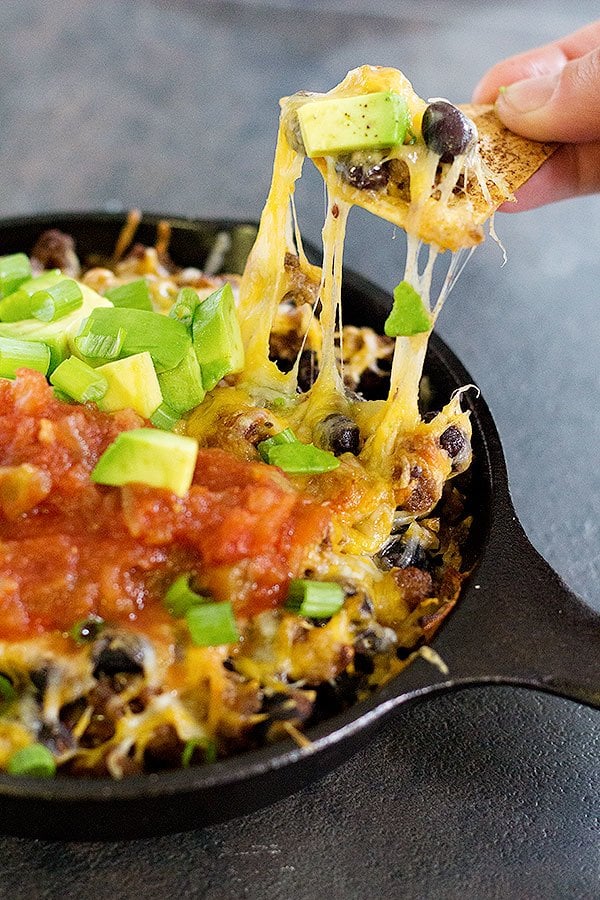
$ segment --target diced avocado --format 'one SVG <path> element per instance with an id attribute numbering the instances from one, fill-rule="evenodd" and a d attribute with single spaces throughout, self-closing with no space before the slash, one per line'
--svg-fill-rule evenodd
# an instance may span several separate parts
<path id="1" fill-rule="evenodd" d="M 120 433 L 115 440 L 101 456 L 91 474 L 91 479 L 97 483 L 116 486 L 132 483 L 140 483 L 169 490 L 181 497 L 185 496 L 191 485 L 195 467 L 199 443 L 193 438 L 150 428 L 142 428 Z"/>
<path id="2" fill-rule="evenodd" d="M 428 332 L 433 324 L 429 313 L 425 307 L 419 293 L 406 281 L 401 281 L 394 290 L 394 303 L 391 311 L 384 325 L 385 334 L 390 337 L 407 336 Z"/>
<path id="3" fill-rule="evenodd" d="M 99 367 L 95 371 L 104 376 L 108 383 L 108 389 L 102 398 L 98 400 L 98 405 L 101 410 L 109 412 L 130 408 L 148 420 L 162 402 L 162 395 L 160 386 L 150 353 L 146 351 L 129 357 L 113 361 Z"/>
<path id="4" fill-rule="evenodd" d="M 194 315 L 192 327 L 193 346 L 201 368 L 203 385 L 206 391 L 211 390 L 225 375 L 240 372 L 244 365 L 244 349 L 231 285 L 226 283 L 197 306 Z"/>
<path id="5" fill-rule="evenodd" d="M 406 100 L 400 94 L 387 91 L 348 97 L 338 97 L 308 102 L 299 107 L 298 114 L 301 132 L 307 156 L 312 157 L 335 155 L 352 151 L 386 148 L 403 143 L 409 122 L 409 115 Z"/>
<path id="6" fill-rule="evenodd" d="M 164 403 L 180 416 L 199 405 L 203 401 L 205 394 L 200 366 L 193 347 L 191 345 L 182 361 L 173 369 L 159 374 L 158 378 Z"/>
<path id="7" fill-rule="evenodd" d="M 111 308 L 93 310 L 77 337 L 79 338 L 92 334 L 109 337 L 117 335 L 121 329 L 124 333 L 123 340 L 119 353 L 119 357 L 127 357 L 146 351 L 150 353 L 157 372 L 163 372 L 174 368 L 181 362 L 191 344 L 191 340 L 187 327 L 174 319 L 158 313 L 132 308 L 115 308 L 107 300 L 105 304 Z M 75 339 L 73 353 L 87 361 Z"/>
<path id="8" fill-rule="evenodd" d="M 110 300 L 115 307 L 122 307 L 140 309 L 148 311 L 152 311 L 153 309 L 149 285 L 146 278 L 142 277 L 110 289 L 105 292 L 105 297 Z"/>
<path id="9" fill-rule="evenodd" d="M 78 282 L 83 296 L 83 302 L 81 306 L 66 316 L 53 322 L 45 323 L 33 318 L 12 322 L 0 322 L 0 335 L 21 340 L 43 342 L 49 347 L 51 356 L 49 369 L 50 373 L 65 359 L 72 354 L 71 341 L 78 332 L 82 322 L 96 307 L 112 307 L 111 303 L 89 287 Z M 47 280 L 45 285 L 54 284 L 64 278 L 59 270 L 52 270 L 24 284 L 27 290 L 34 280 L 42 287 L 35 287 L 34 293 L 39 289 L 43 289 L 42 278 Z"/>

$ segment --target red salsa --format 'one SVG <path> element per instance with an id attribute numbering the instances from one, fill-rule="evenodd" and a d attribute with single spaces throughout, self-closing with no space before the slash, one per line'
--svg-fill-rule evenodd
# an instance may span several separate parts
<path id="1" fill-rule="evenodd" d="M 169 585 L 182 572 L 192 572 L 199 590 L 210 593 L 216 600 L 231 600 L 237 615 L 245 616 L 279 605 L 286 595 L 289 579 L 299 573 L 306 551 L 326 538 L 331 512 L 296 488 L 280 471 L 259 462 L 246 462 L 218 448 L 200 449 L 191 490 L 184 499 L 164 490 L 136 484 L 115 488 L 95 485 L 88 477 L 98 459 L 119 432 L 146 424 L 131 410 L 107 415 L 92 405 L 70 405 L 57 399 L 41 374 L 23 369 L 14 381 L 0 380 L 0 639 L 17 638 L 53 629 L 68 630 L 75 622 L 93 614 L 112 622 L 147 624 L 168 619 L 161 602 Z"/>

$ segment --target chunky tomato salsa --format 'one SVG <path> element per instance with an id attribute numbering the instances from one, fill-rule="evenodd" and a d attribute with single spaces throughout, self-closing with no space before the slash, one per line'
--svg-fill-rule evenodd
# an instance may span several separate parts
<path id="1" fill-rule="evenodd" d="M 132 411 L 113 414 L 101 413 L 93 404 L 73 406 L 56 399 L 42 374 L 23 369 L 14 381 L 0 380 L 0 555 L 0 639 L 38 633 L 46 629 L 70 629 L 76 621 L 92 614 L 112 622 L 141 623 L 169 618 L 161 600 L 178 573 L 197 570 L 199 585 L 217 599 L 232 600 L 235 610 L 242 616 L 276 606 L 285 596 L 290 578 L 296 574 L 306 548 L 322 542 L 330 521 L 328 510 L 304 496 L 279 470 L 238 459 L 218 447 L 199 450 L 192 486 L 184 500 L 163 489 L 133 484 L 119 488 L 96 485 L 88 477 L 101 454 L 120 431 L 138 427 L 144 422 Z"/>

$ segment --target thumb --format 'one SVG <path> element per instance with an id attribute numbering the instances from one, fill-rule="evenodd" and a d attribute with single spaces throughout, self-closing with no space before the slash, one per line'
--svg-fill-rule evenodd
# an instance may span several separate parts
<path id="1" fill-rule="evenodd" d="M 496 105 L 499 117 L 508 128 L 533 140 L 568 142 L 590 142 L 600 139 L 600 46 L 585 55 L 570 61 L 558 72 L 514 82 L 500 92 Z"/>

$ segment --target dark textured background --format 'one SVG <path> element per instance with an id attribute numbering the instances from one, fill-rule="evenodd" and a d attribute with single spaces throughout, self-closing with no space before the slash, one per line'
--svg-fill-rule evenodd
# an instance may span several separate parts
<path id="1" fill-rule="evenodd" d="M 269 181 L 279 96 L 303 88 L 327 90 L 352 67 L 365 62 L 400 66 L 423 97 L 442 94 L 457 102 L 468 98 L 476 79 L 498 58 L 566 33 L 598 15 L 597 0 L 518 2 L 383 0 L 368 3 L 308 0 L 234 3 L 150 0 L 123 2 L 5 0 L 0 6 L 0 195 L 3 215 L 55 209 L 128 208 L 206 216 L 258 217 Z M 195 833 L 113 845 L 57 844 L 0 837 L 0 896 L 8 898 L 66 897 L 349 898 L 592 898 L 600 896 L 600 715 L 569 702 L 499 687 L 438 698 L 402 713 L 369 748 L 323 781 L 257 815 Z M 534 544 L 576 591 L 600 609 L 600 465 L 600 333 L 599 298 L 600 199 L 571 200 L 544 210 L 497 218 L 497 230 L 509 254 L 506 267 L 493 241 L 478 250 L 443 314 L 439 329 L 480 385 L 497 421 L 505 447 L 517 510 Z M 351 220 L 346 263 L 390 290 L 397 281 L 404 245 L 389 227 L 357 212 Z M 317 177 L 309 174 L 299 196 L 305 236 L 318 240 L 324 201 Z"/>

